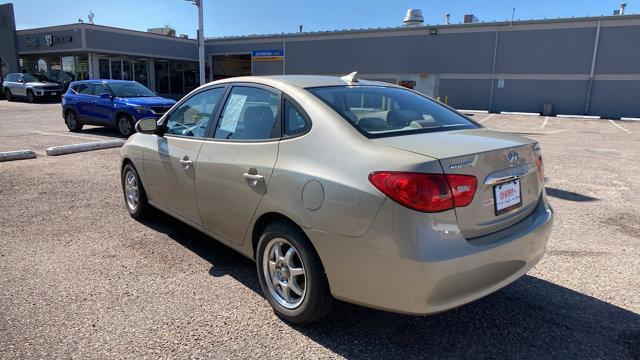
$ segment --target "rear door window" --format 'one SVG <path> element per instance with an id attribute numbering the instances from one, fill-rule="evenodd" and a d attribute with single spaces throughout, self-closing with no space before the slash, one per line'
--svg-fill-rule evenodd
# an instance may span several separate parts
<path id="1" fill-rule="evenodd" d="M 76 91 L 78 94 L 87 95 L 93 95 L 94 87 L 94 85 L 92 84 L 79 84 Z"/>
<path id="2" fill-rule="evenodd" d="M 279 119 L 279 111 L 280 97 L 277 93 L 261 88 L 246 86 L 234 86 L 228 96 L 222 113 L 218 121 L 214 137 L 216 139 L 247 141 L 256 140 L 266 140 L 280 137 L 279 130 L 275 131 L 276 119 Z"/>
<path id="3" fill-rule="evenodd" d="M 109 93 L 109 91 L 104 84 L 93 84 L 93 95 L 98 96 L 99 96 L 103 93 Z"/>
<path id="4" fill-rule="evenodd" d="M 480 127 L 468 119 L 433 100 L 406 89 L 393 87 L 360 85 L 356 86 L 337 86 L 312 88 L 306 89 L 327 104 L 361 132 L 368 137 L 381 137 L 402 135 L 415 133 L 467 129 Z"/>

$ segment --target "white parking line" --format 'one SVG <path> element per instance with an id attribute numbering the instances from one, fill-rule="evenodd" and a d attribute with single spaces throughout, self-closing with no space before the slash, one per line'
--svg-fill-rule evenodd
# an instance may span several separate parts
<path id="1" fill-rule="evenodd" d="M 610 122 L 617 127 L 628 133 L 630 133 L 632 132 L 628 130 L 621 126 L 617 124 L 612 120 L 609 120 L 609 122 Z"/>
<path id="2" fill-rule="evenodd" d="M 541 128 L 541 130 L 545 128 L 544 127 L 547 125 L 549 118 L 547 117 L 545 117 L 545 119 L 542 125 L 541 126 L 540 130 Z"/>
<path id="3" fill-rule="evenodd" d="M 482 120 L 479 121 L 479 123 L 483 123 L 494 116 L 498 114 L 493 114 L 491 115 L 490 115 Z"/>
<path id="4" fill-rule="evenodd" d="M 85 136 L 76 135 L 66 134 L 53 133 L 43 132 L 38 132 L 38 134 L 47 135 L 61 136 L 68 137 L 80 138 L 85 139 L 97 140 L 101 140 L 104 138 Z"/>

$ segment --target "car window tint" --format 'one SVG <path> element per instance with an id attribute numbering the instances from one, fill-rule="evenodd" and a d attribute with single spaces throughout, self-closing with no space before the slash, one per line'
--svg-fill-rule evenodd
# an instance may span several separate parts
<path id="1" fill-rule="evenodd" d="M 103 93 L 110 93 L 104 84 L 93 84 L 94 86 L 93 95 L 99 96 Z"/>
<path id="2" fill-rule="evenodd" d="M 166 124 L 167 129 L 165 133 L 184 136 L 197 137 L 203 137 L 216 106 L 224 93 L 224 88 L 214 88 L 197 93 L 189 98 L 170 114 Z"/>
<path id="3" fill-rule="evenodd" d="M 307 124 L 304 117 L 299 109 L 293 104 L 289 101 L 285 99 L 284 104 L 284 119 L 285 135 L 296 135 L 305 132 L 307 128 Z"/>
<path id="4" fill-rule="evenodd" d="M 80 94 L 87 95 L 93 95 L 93 88 L 94 88 L 93 84 L 80 84 L 79 83 L 77 92 Z"/>
<path id="5" fill-rule="evenodd" d="M 259 88 L 240 86 L 236 86 L 231 91 L 224 107 L 224 110 L 218 122 L 214 137 L 218 139 L 245 140 L 261 140 L 274 138 L 272 132 L 279 108 L 279 95 L 270 91 Z"/>

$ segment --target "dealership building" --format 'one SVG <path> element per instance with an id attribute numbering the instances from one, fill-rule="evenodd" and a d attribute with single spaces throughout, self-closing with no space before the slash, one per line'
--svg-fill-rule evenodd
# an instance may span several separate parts
<path id="1" fill-rule="evenodd" d="M 617 15 L 609 16 L 544 20 L 436 25 L 414 24 L 402 26 L 391 28 L 346 30 L 268 35 L 258 35 L 205 39 L 207 81 L 238 75 L 309 74 L 340 75 L 356 71 L 364 78 L 384 81 L 416 88 L 457 108 L 487 110 L 491 112 L 508 111 L 601 116 L 609 118 L 640 117 L 640 45 L 640 15 Z M 16 31 L 12 4 L 0 5 L 0 53 L 3 73 L 19 71 L 44 73 L 59 82 L 81 79 L 133 79 L 165 96 L 177 98 L 198 86 L 197 41 L 185 37 L 124 29 L 86 23 L 80 23 Z"/>

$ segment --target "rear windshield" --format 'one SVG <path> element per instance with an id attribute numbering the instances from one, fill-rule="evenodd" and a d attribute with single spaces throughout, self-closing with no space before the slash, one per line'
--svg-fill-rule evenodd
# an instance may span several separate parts
<path id="1" fill-rule="evenodd" d="M 478 126 L 466 118 L 426 97 L 405 89 L 392 87 L 360 85 L 356 86 L 340 86 L 309 88 L 307 90 L 326 103 L 364 134 L 369 137 L 380 137 L 404 135 L 416 133 L 478 128 Z"/>

